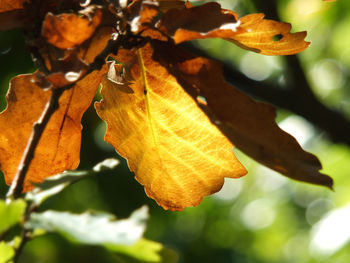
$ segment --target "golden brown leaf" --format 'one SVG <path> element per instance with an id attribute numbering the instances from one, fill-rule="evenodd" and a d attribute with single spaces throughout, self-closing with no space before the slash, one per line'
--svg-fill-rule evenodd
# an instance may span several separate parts
<path id="1" fill-rule="evenodd" d="M 53 116 L 44 132 L 43 136 L 40 141 L 33 160 L 28 172 L 24 186 L 25 192 L 31 188 L 30 181 L 39 182 L 45 178 L 60 172 L 66 169 L 72 169 L 76 168 L 79 162 L 81 130 L 80 120 L 82 115 L 91 103 L 100 82 L 102 76 L 107 71 L 105 66 L 99 71 L 94 71 L 76 84 L 72 89 L 65 91 L 60 100 L 60 106 L 57 112 Z M 33 123 L 36 122 L 41 115 L 42 111 L 50 96 L 50 91 L 45 91 L 39 87 L 39 83 L 33 82 L 33 75 L 22 75 L 12 79 L 9 92 L 7 96 L 8 100 L 8 108 L 0 114 L 0 125 L 3 127 L 0 133 L 0 168 L 4 171 L 6 183 L 10 185 L 14 176 L 31 132 Z M 79 57 L 87 63 L 92 63 L 94 59 L 106 46 L 111 34 L 111 28 L 104 27 L 98 29 L 89 43 L 85 43 L 79 47 Z"/>
<path id="2" fill-rule="evenodd" d="M 266 55 L 289 55 L 298 53 L 304 50 L 309 46 L 310 42 L 303 41 L 307 35 L 306 31 L 294 33 L 290 33 L 291 27 L 289 23 L 278 22 L 273 20 L 265 19 L 263 14 L 252 14 L 242 17 L 240 20 L 240 27 L 243 31 L 237 31 L 237 33 L 227 39 L 227 40 L 231 41 L 241 47 Z"/>
<path id="3" fill-rule="evenodd" d="M 181 210 L 186 207 L 198 205 L 204 196 L 209 195 L 217 191 L 222 187 L 225 177 L 238 178 L 247 172 L 235 157 L 232 150 L 233 146 L 200 109 L 195 102 L 182 88 L 173 76 L 169 74 L 166 69 L 152 59 L 153 50 L 149 44 L 137 52 L 138 56 L 125 51 L 117 59 L 125 62 L 127 71 L 125 84 L 118 84 L 107 79 L 103 79 L 103 101 L 95 105 L 99 116 L 107 122 L 108 126 L 105 140 L 113 145 L 119 154 L 127 159 L 131 171 L 135 172 L 137 180 L 143 185 L 148 196 L 156 200 L 158 204 L 166 209 L 175 210 Z"/>
<path id="4" fill-rule="evenodd" d="M 195 97 L 200 94 L 206 98 L 207 105 L 201 105 L 213 119 L 213 121 L 235 145 L 248 155 L 263 164 L 291 178 L 298 180 L 326 186 L 331 188 L 333 182 L 331 178 L 319 172 L 322 167 L 318 159 L 313 155 L 304 151 L 294 138 L 279 128 L 275 122 L 276 111 L 272 106 L 254 101 L 248 96 L 237 90 L 232 86 L 225 82 L 222 72 L 220 64 L 210 60 L 192 55 L 179 48 L 172 46 L 167 46 L 164 42 L 154 41 L 153 44 L 158 56 L 153 58 L 167 68 L 177 79 L 187 91 Z"/>
<path id="5" fill-rule="evenodd" d="M 40 182 L 45 178 L 68 169 L 75 169 L 79 163 L 81 132 L 81 126 L 80 122 L 82 115 L 89 106 L 98 86 L 103 72 L 95 71 L 79 82 L 72 89 L 65 91 L 60 100 L 60 105 L 59 110 L 54 113 L 47 126 L 35 152 L 35 157 L 32 162 L 26 178 L 24 186 L 24 191 L 30 190 L 31 186 L 30 182 Z M 8 107 L 0 116 L 0 126 L 2 127 L 0 135 L 0 164 L 5 176 L 6 183 L 10 184 L 15 176 L 19 163 L 31 132 L 33 123 L 37 121 L 50 97 L 50 91 L 45 91 L 36 85 L 33 80 L 33 74 L 27 74 L 18 76 L 12 79 L 10 85 L 10 89 L 7 96 Z"/>
<path id="6" fill-rule="evenodd" d="M 28 0 L 0 0 L 0 13 L 5 12 L 12 11 L 18 9 L 22 9 L 24 5 L 24 3 L 28 2 Z"/>
<path id="7" fill-rule="evenodd" d="M 56 16 L 51 13 L 48 13 L 45 18 L 42 28 L 42 34 L 47 40 L 51 44 L 59 48 L 64 49 L 72 48 L 77 46 L 81 44 L 92 36 L 100 22 L 101 22 L 102 14 L 101 10 L 97 9 L 94 15 L 92 15 L 91 19 L 85 17 L 81 17 L 75 14 L 68 14 L 64 13 Z"/>
<path id="8" fill-rule="evenodd" d="M 182 10 L 173 9 L 167 12 L 161 19 L 158 25 L 159 29 L 173 38 L 176 44 L 194 39 L 217 38 L 222 38 L 232 42 L 241 47 L 266 55 L 288 55 L 297 53 L 302 51 L 308 47 L 309 42 L 305 42 L 306 32 L 290 33 L 291 25 L 287 23 L 279 22 L 273 20 L 263 19 L 264 14 L 254 14 L 242 17 L 240 20 L 235 12 L 229 10 L 221 9 L 219 3 L 211 2 L 200 6 L 196 6 Z"/>

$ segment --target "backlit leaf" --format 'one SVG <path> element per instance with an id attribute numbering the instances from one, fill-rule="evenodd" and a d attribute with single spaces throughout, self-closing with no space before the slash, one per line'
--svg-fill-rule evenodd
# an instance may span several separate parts
<path id="1" fill-rule="evenodd" d="M 194 206 L 199 204 L 204 196 L 209 195 L 220 190 L 224 182 L 224 177 L 238 178 L 247 172 L 235 157 L 232 150 L 233 146 L 211 122 L 197 104 L 182 88 L 173 76 L 169 74 L 165 68 L 151 58 L 154 50 L 148 45 L 138 50 L 137 55 L 130 52 L 119 60 L 124 62 L 126 66 L 125 83 L 119 85 L 105 78 L 102 83 L 103 87 L 102 91 L 103 99 L 101 103 L 96 104 L 97 111 L 100 117 L 108 123 L 105 140 L 113 145 L 119 154 L 127 159 L 130 170 L 136 173 L 136 178 L 145 188 L 146 193 L 165 209 L 180 210 L 188 206 Z"/>
<path id="2" fill-rule="evenodd" d="M 144 262 L 151 263 L 173 263 L 178 262 L 178 256 L 175 251 L 165 247 L 160 243 L 149 240 L 142 238 L 133 245 L 132 246 L 118 245 L 107 245 L 106 247 L 111 251 L 117 252 L 123 259 L 126 255 L 125 261 L 129 263 L 146 263 Z"/>
<path id="3" fill-rule="evenodd" d="M 51 13 L 47 14 L 43 23 L 42 30 L 42 34 L 47 40 L 51 44 L 59 48 L 63 49 L 72 48 L 81 44 L 86 40 L 90 38 L 95 31 L 96 27 L 100 24 L 102 16 L 101 10 L 97 9 L 95 13 L 91 18 L 83 17 L 79 16 L 75 14 L 68 14 L 64 13 L 56 16 Z"/>
<path id="4" fill-rule="evenodd" d="M 99 71 L 94 71 L 80 81 L 72 88 L 64 92 L 60 99 L 60 106 L 51 119 L 47 126 L 36 150 L 34 159 L 27 174 L 26 181 L 24 184 L 24 192 L 33 188 L 30 182 L 40 183 L 47 177 L 60 173 L 68 169 L 75 169 L 79 163 L 81 131 L 81 126 L 80 122 L 82 115 L 89 106 L 99 85 L 101 77 L 105 74 L 105 66 Z M 5 180 L 7 184 L 11 183 L 16 173 L 18 165 L 32 130 L 33 123 L 37 121 L 50 97 L 50 91 L 42 89 L 37 82 L 35 82 L 32 74 L 18 76 L 10 81 L 10 88 L 7 97 L 8 108 L 0 114 L 0 124 L 2 127 L 0 134 L 0 167 L 5 175 Z M 85 43 L 79 47 L 79 57 L 86 63 L 92 63 L 94 59 L 105 47 L 110 37 L 111 29 L 105 26 L 104 28 L 98 29 L 89 43 Z"/>
<path id="5" fill-rule="evenodd" d="M 60 107 L 54 114 L 50 120 L 40 140 L 26 178 L 28 178 L 24 184 L 24 192 L 32 188 L 30 181 L 35 182 L 40 182 L 45 178 L 52 175 L 60 173 L 65 170 L 77 168 L 79 162 L 81 131 L 81 117 L 91 103 L 99 84 L 103 71 L 95 71 L 87 76 L 76 84 L 72 89 L 65 91 L 60 100 Z M 0 125 L 2 128 L 0 135 L 0 164 L 5 176 L 6 183 L 10 185 L 16 173 L 17 168 L 32 130 L 33 123 L 37 121 L 50 97 L 50 91 L 43 90 L 34 83 L 32 74 L 18 76 L 12 79 L 10 85 L 10 89 L 7 96 L 8 107 L 0 116 Z"/>
<path id="6" fill-rule="evenodd" d="M 26 204 L 24 200 L 20 199 L 16 200 L 7 204 L 2 200 L 0 200 L 0 235 L 7 230 L 16 224 L 22 221 L 24 212 L 26 208 Z"/>
<path id="7" fill-rule="evenodd" d="M 263 14 L 254 14 L 245 16 L 239 19 L 237 14 L 233 11 L 222 9 L 218 3 L 211 2 L 202 5 L 180 10 L 173 9 L 167 12 L 161 19 L 158 28 L 165 33 L 171 36 L 176 44 L 194 39 L 215 38 L 222 38 L 232 42 L 243 48 L 267 55 L 288 55 L 297 53 L 302 51 L 308 47 L 309 42 L 305 42 L 306 32 L 290 33 L 291 24 L 265 19 Z"/>
<path id="8" fill-rule="evenodd" d="M 0 0 L 0 13 L 5 12 L 12 11 L 18 9 L 22 9 L 24 4 L 25 3 L 29 1 L 27 0 Z"/>
<path id="9" fill-rule="evenodd" d="M 9 263 L 9 262 L 13 257 L 15 255 L 15 251 L 14 248 L 4 242 L 0 242 L 0 263 Z"/>
<path id="10" fill-rule="evenodd" d="M 304 151 L 294 138 L 279 128 L 275 122 L 276 111 L 272 106 L 254 101 L 250 97 L 239 91 L 229 84 L 224 80 L 220 64 L 216 62 L 201 57 L 197 57 L 188 53 L 184 50 L 173 46 L 167 46 L 164 42 L 154 41 L 153 43 L 157 56 L 153 58 L 159 62 L 171 72 L 188 92 L 194 96 L 200 95 L 205 97 L 208 104 L 201 107 L 208 112 L 209 116 L 213 116 L 213 121 L 235 145 L 248 155 L 263 164 L 291 178 L 298 180 L 326 186 L 331 188 L 333 182 L 331 178 L 319 172 L 322 167 L 318 159 L 313 155 Z"/>

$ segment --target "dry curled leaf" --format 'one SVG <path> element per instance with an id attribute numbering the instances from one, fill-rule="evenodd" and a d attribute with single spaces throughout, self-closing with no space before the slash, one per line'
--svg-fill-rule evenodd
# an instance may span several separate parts
<path id="1" fill-rule="evenodd" d="M 131 77 L 122 85 L 104 78 L 102 91 L 103 101 L 95 105 L 99 115 L 108 125 L 105 140 L 113 145 L 119 154 L 127 159 L 130 170 L 136 173 L 136 178 L 145 188 L 146 193 L 165 209 L 176 210 L 181 210 L 186 207 L 198 205 L 204 196 L 217 192 L 222 186 L 224 182 L 224 177 L 238 178 L 247 172 L 235 157 L 232 150 L 233 146 L 213 124 L 197 105 L 196 101 L 191 98 L 182 88 L 173 76 L 169 74 L 165 68 L 151 58 L 154 50 L 147 44 L 135 54 L 129 54 L 124 61 Z M 126 92 L 127 88 L 134 92 Z"/>
<path id="2" fill-rule="evenodd" d="M 319 172 L 322 167 L 318 159 L 313 155 L 304 151 L 293 137 L 279 128 L 275 122 L 276 111 L 272 106 L 254 101 L 250 97 L 239 91 L 225 81 L 222 74 L 221 65 L 217 62 L 190 54 L 184 50 L 164 43 L 159 41 L 153 41 L 154 48 L 157 52 L 154 59 L 166 67 L 170 73 L 176 76 L 177 80 L 188 92 L 194 96 L 201 95 L 205 97 L 207 101 L 207 105 L 201 106 L 224 133 L 235 145 L 252 158 L 269 167 L 293 179 L 326 186 L 332 188 L 333 181 L 330 177 Z"/>
<path id="3" fill-rule="evenodd" d="M 222 9 L 218 3 L 212 2 L 202 5 L 180 10 L 173 9 L 164 14 L 157 27 L 163 32 L 171 36 L 176 44 L 194 39 L 215 38 L 222 38 L 232 42 L 243 48 L 266 55 L 288 55 L 297 53 L 302 51 L 308 47 L 309 42 L 305 42 L 306 32 L 290 33 L 291 24 L 265 19 L 263 14 L 254 14 L 245 16 L 239 19 L 237 14 L 233 11 Z"/>
<path id="4" fill-rule="evenodd" d="M 78 15 L 74 14 L 68 14 L 64 13 L 56 16 L 51 13 L 47 14 L 43 23 L 42 30 L 42 34 L 47 40 L 51 44 L 59 48 L 64 49 L 72 48 L 77 46 L 81 44 L 92 36 L 101 21 L 102 15 L 102 11 L 97 8 L 91 18 L 86 17 L 82 17 Z"/>

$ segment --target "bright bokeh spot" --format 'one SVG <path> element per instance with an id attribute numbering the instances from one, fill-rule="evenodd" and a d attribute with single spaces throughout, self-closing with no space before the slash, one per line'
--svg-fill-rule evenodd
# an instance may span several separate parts
<path id="1" fill-rule="evenodd" d="M 310 248 L 311 253 L 316 256 L 320 255 L 323 256 L 329 256 L 335 253 L 339 250 L 350 241 L 350 230 L 349 226 L 350 218 L 350 205 L 334 210 L 326 216 L 317 224 L 313 227 L 312 232 L 312 239 L 311 243 Z"/>
<path id="2" fill-rule="evenodd" d="M 265 228 L 269 226 L 274 222 L 276 215 L 276 214 L 275 210 L 271 201 L 266 199 L 259 199 L 249 203 L 249 204 L 245 206 L 242 212 L 241 217 L 242 223 L 248 228 L 253 230 L 257 230 Z"/>

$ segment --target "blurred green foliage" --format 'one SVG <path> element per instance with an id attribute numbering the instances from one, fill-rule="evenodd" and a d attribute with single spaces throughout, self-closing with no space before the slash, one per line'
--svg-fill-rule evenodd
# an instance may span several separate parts
<path id="1" fill-rule="evenodd" d="M 223 263 L 235 262 L 244 263 L 304 263 L 325 262 L 350 263 L 350 237 L 347 214 L 343 212 L 341 218 L 336 217 L 340 208 L 349 207 L 350 199 L 349 191 L 350 183 L 349 171 L 350 153 L 349 147 L 330 143 L 321 132 L 301 118 L 280 110 L 278 118 L 280 124 L 297 138 L 304 148 L 318 156 L 324 167 L 323 172 L 332 176 L 335 181 L 334 192 L 315 186 L 289 180 L 258 164 L 238 152 L 238 156 L 250 174 L 240 179 L 228 179 L 219 194 L 205 198 L 200 206 L 179 212 L 164 211 L 145 195 L 144 191 L 129 172 L 125 160 L 114 171 L 106 171 L 83 180 L 67 188 L 60 194 L 44 203 L 40 210 L 50 209 L 80 213 L 89 209 L 109 211 L 120 218 L 126 217 L 134 210 L 145 204 L 150 207 L 150 218 L 145 237 L 162 243 L 179 252 L 180 262 Z M 350 117 L 350 91 L 348 87 L 350 62 L 350 1 L 327 3 L 320 0 L 287 0 L 278 2 L 280 14 L 283 20 L 292 23 L 294 31 L 307 30 L 312 45 L 300 55 L 307 76 L 315 93 L 323 103 L 343 111 Z M 57 235 L 52 234 L 36 238 L 27 244 L 19 262 L 132 262 L 127 259 L 110 254 L 106 249 L 95 246 L 82 246 L 69 242 Z M 283 58 L 277 57 L 266 57 L 240 49 L 225 41 L 214 39 L 195 42 L 213 56 L 232 63 L 246 75 L 257 80 L 269 79 L 283 85 L 285 72 Z M 35 71 L 30 58 L 26 51 L 21 31 L 0 32 L 0 105 L 2 110 L 5 106 L 4 96 L 8 87 L 8 80 L 15 75 Z M 105 125 L 99 120 L 92 107 L 86 113 L 83 120 L 83 133 L 80 169 L 90 169 L 97 162 L 116 155 L 115 151 L 103 141 Z M 234 9 L 241 15 L 256 11 L 250 0 L 227 0 L 219 2 L 226 8 Z M 4 197 L 7 188 L 1 175 L 0 180 L 0 196 Z M 333 215 L 333 224 L 322 224 Z M 340 229 L 339 234 L 333 240 L 331 235 Z"/>

